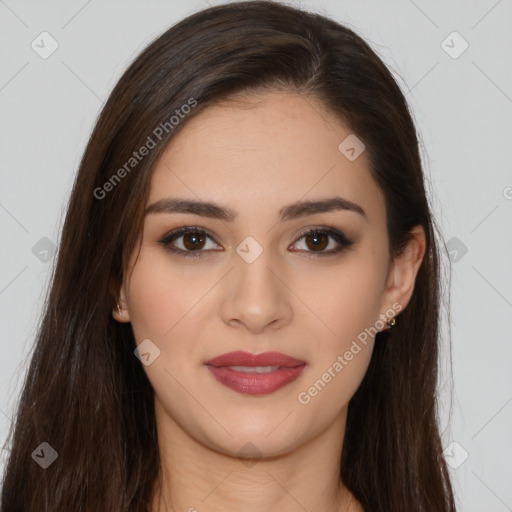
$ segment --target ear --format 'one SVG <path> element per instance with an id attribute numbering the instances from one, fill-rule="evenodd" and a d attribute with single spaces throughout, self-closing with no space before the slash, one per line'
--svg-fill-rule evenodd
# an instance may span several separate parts
<path id="1" fill-rule="evenodd" d="M 409 302 L 413 293 L 417 274 L 423 260 L 426 249 L 426 239 L 425 232 L 422 226 L 418 225 L 411 230 L 412 239 L 407 243 L 406 249 L 393 260 L 386 282 L 385 293 L 383 300 L 383 307 L 395 309 L 397 313 L 405 308 Z M 401 307 L 396 307 L 397 302 Z"/>
<path id="2" fill-rule="evenodd" d="M 126 299 L 126 295 L 125 284 L 123 283 L 120 288 L 117 304 L 113 307 L 112 314 L 113 318 L 119 322 L 123 323 L 130 322 L 130 319 L 128 305 Z"/>

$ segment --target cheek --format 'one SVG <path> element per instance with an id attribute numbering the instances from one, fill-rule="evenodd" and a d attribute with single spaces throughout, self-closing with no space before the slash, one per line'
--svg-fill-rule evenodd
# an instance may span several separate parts
<path id="1" fill-rule="evenodd" d="M 334 415 L 341 406 L 348 403 L 363 379 L 372 355 L 376 323 L 379 318 L 386 259 L 375 258 L 371 253 L 352 255 L 351 260 L 330 269 L 309 273 L 311 282 L 318 283 L 306 294 L 304 287 L 301 292 L 307 299 L 307 304 L 315 316 L 309 315 L 308 326 L 304 326 L 303 332 L 315 333 L 308 342 L 310 346 L 310 372 L 301 389 L 303 394 L 298 396 L 298 401 L 303 405 L 315 403 L 313 407 L 317 413 L 324 415 L 326 420 Z"/>
<path id="2" fill-rule="evenodd" d="M 141 250 L 141 256 L 134 269 L 130 279 L 130 286 L 128 292 L 128 303 L 130 314 L 130 319 L 135 337 L 138 341 L 145 338 L 155 339 L 158 343 L 165 345 L 171 343 L 178 333 L 186 326 L 191 337 L 190 329 L 199 328 L 196 322 L 192 321 L 202 310 L 203 299 L 211 285 L 206 280 L 198 278 L 186 279 L 177 271 L 177 267 L 172 265 L 168 257 L 164 254 L 160 254 L 155 250 L 147 250 L 145 254 Z"/>
<path id="3" fill-rule="evenodd" d="M 308 307 L 312 321 L 311 326 L 316 325 L 315 330 L 318 334 L 318 338 L 325 344 L 333 349 L 342 350 L 353 339 L 365 329 L 374 326 L 376 321 L 379 317 L 381 304 L 384 278 L 384 266 L 382 262 L 370 257 L 354 253 L 347 262 L 327 268 L 309 269 L 307 281 L 299 277 L 295 286 L 298 295 Z"/>
<path id="4" fill-rule="evenodd" d="M 314 423 L 317 427 L 331 423 L 349 403 L 363 380 L 366 374 L 372 355 L 374 343 L 374 335 L 370 332 L 366 332 L 365 328 L 372 323 L 367 310 L 359 304 L 347 302 L 345 308 L 333 310 L 330 324 L 336 335 L 329 333 L 320 338 L 312 351 L 311 362 L 307 377 L 302 384 L 296 398 L 304 414 L 314 419 Z"/>
<path id="5" fill-rule="evenodd" d="M 149 364 L 143 367 L 157 395 L 166 405 L 166 409 L 176 411 L 182 409 L 187 399 L 187 394 L 183 392 L 182 384 L 186 383 L 187 389 L 194 391 L 198 368 L 202 365 L 197 355 L 198 349 L 197 344 L 205 325 L 204 318 L 206 311 L 204 298 L 211 286 L 208 280 L 203 278 L 188 279 L 178 272 L 165 254 L 160 254 L 155 250 L 142 250 L 131 275 L 128 291 L 128 305 L 130 313 L 130 321 L 137 345 L 149 338 L 159 351 L 158 356 Z"/>

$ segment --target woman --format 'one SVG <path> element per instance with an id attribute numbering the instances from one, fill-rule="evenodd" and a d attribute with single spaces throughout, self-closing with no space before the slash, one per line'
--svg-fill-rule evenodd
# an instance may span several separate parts
<path id="1" fill-rule="evenodd" d="M 145 49 L 119 80 L 102 112 L 85 151 L 70 200 L 51 289 L 17 413 L 2 493 L 2 511 L 292 511 L 455 511 L 454 498 L 442 450 L 436 413 L 436 386 L 439 340 L 439 264 L 434 225 L 426 196 L 415 128 L 402 92 L 380 59 L 357 34 L 330 19 L 274 2 L 237 2 L 200 11 L 175 25 Z"/>

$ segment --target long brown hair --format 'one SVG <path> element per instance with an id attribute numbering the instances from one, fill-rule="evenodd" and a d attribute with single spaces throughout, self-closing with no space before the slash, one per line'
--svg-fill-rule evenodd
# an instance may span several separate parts
<path id="1" fill-rule="evenodd" d="M 1 512 L 148 511 L 158 471 L 159 457 L 152 388 L 139 361 L 134 355 L 135 342 L 130 324 L 116 323 L 111 314 L 128 260 L 139 240 L 153 166 L 168 143 L 189 119 L 211 104 L 239 92 L 254 92 L 276 88 L 298 91 L 322 103 L 337 116 L 366 144 L 374 178 L 385 196 L 390 249 L 395 256 L 404 248 L 413 226 L 424 226 L 427 245 L 426 255 L 418 273 L 413 296 L 391 333 L 379 333 L 367 375 L 351 400 L 341 460 L 341 479 L 368 512 L 454 512 L 455 502 L 439 435 L 436 388 L 438 371 L 440 291 L 439 256 L 434 224 L 426 195 L 416 131 L 405 98 L 391 74 L 369 45 L 351 30 L 325 17 L 272 1 L 249 1 L 221 5 L 197 12 L 173 26 L 148 46 L 123 74 L 103 108 L 84 153 L 69 202 L 51 285 L 9 440 L 10 444 L 1 497 Z M 45 441 L 58 453 L 58 458 L 45 470 L 30 455 Z M 153 146 L 141 157 L 141 147 Z"/>

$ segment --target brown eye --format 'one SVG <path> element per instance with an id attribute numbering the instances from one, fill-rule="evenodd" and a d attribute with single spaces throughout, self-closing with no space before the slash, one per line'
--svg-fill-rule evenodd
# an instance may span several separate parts
<path id="1" fill-rule="evenodd" d="M 190 232 L 190 233 L 183 235 L 183 244 L 185 248 L 189 250 L 202 249 L 206 241 L 206 237 L 202 234 L 198 232 Z"/>
<path id="2" fill-rule="evenodd" d="M 181 255 L 194 257 L 204 255 L 214 250 L 219 250 L 214 238 L 201 228 L 195 227 L 181 227 L 166 235 L 160 242 L 165 248 L 171 252 Z"/>
<path id="3" fill-rule="evenodd" d="M 314 231 L 309 233 L 305 235 L 306 244 L 310 249 L 314 251 L 318 250 L 323 251 L 327 246 L 329 241 L 329 237 L 325 233 L 318 231 Z"/>
<path id="4" fill-rule="evenodd" d="M 316 256 L 332 255 L 338 253 L 351 246 L 354 242 L 334 227 L 323 229 L 315 228 L 303 233 L 295 243 L 292 250 L 312 254 Z"/>

